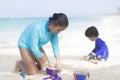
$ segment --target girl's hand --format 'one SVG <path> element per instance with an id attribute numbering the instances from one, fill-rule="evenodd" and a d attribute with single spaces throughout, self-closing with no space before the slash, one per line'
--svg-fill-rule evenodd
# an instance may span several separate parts
<path id="1" fill-rule="evenodd" d="M 60 63 L 57 63 L 56 66 L 57 69 L 61 69 L 62 68 Z"/>
<path id="2" fill-rule="evenodd" d="M 56 67 L 57 70 L 59 70 L 59 73 L 62 69 L 62 67 L 60 63 L 57 63 L 55 67 Z"/>
<path id="3" fill-rule="evenodd" d="M 46 62 L 45 64 L 46 68 L 55 69 L 55 66 L 49 62 L 48 63 Z"/>
<path id="4" fill-rule="evenodd" d="M 60 57 L 59 55 L 57 56 L 56 57 L 56 63 L 55 68 L 59 70 L 60 72 L 62 68 L 61 66 Z"/>

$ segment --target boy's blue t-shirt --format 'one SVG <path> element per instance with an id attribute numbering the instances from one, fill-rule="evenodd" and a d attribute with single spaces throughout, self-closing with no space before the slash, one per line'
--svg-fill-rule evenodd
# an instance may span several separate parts
<path id="1" fill-rule="evenodd" d="M 97 38 L 95 42 L 95 47 L 93 51 L 91 52 L 93 52 L 98 56 L 99 55 L 105 59 L 106 60 L 107 60 L 109 55 L 108 48 L 104 41 L 102 39 L 98 38 Z"/>
<path id="2" fill-rule="evenodd" d="M 49 21 L 47 20 L 40 20 L 40 21 L 33 23 L 27 26 L 23 32 L 22 33 L 18 41 L 18 47 L 21 48 L 25 48 L 32 51 L 33 55 L 37 58 L 43 57 L 42 56 L 42 55 L 39 49 L 43 47 L 42 46 L 49 42 L 50 40 L 53 50 L 55 56 L 59 54 L 58 38 L 58 33 L 52 34 L 54 33 L 51 33 L 48 29 L 48 25 Z"/>

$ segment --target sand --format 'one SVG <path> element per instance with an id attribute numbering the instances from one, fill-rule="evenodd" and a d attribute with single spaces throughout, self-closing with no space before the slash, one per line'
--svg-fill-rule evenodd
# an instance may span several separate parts
<path id="1" fill-rule="evenodd" d="M 104 16 L 101 21 L 100 23 L 95 24 L 95 26 L 100 26 L 98 29 L 100 33 L 100 37 L 105 41 L 109 48 L 109 51 L 110 53 L 108 61 L 104 62 L 99 62 L 98 64 L 94 64 L 87 61 L 83 59 L 83 56 L 87 55 L 94 47 L 94 42 L 89 41 L 84 35 L 84 32 L 86 28 L 83 28 L 74 32 L 67 30 L 64 32 L 60 34 L 60 46 L 61 54 L 62 72 L 59 74 L 62 78 L 62 80 L 73 80 L 73 73 L 76 71 L 85 72 L 89 72 L 90 74 L 90 80 L 119 80 L 120 78 L 120 49 L 119 51 L 120 45 L 120 16 L 118 15 L 110 15 L 108 16 Z M 21 59 L 18 48 L 16 47 L 11 47 L 5 46 L 7 47 L 1 47 L 0 50 L 0 80 L 23 80 L 19 74 L 21 73 L 13 73 L 13 70 L 15 66 L 16 61 L 20 59 Z M 49 44 L 49 42 L 44 48 L 51 62 L 53 63 L 55 62 L 54 57 L 52 54 L 52 50 Z M 42 73 L 40 73 L 38 74 L 33 76 L 29 75 L 30 76 L 26 75 L 26 79 L 25 80 L 31 79 L 32 80 L 42 80 L 46 75 Z M 92 22 L 91 24 L 93 24 Z"/>

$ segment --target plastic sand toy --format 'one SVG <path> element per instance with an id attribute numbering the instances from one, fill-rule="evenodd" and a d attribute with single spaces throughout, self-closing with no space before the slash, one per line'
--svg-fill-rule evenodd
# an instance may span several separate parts
<path id="1" fill-rule="evenodd" d="M 90 76 L 90 74 L 89 73 L 83 74 L 76 71 L 73 75 L 74 76 L 74 80 L 88 80 Z"/>
<path id="2" fill-rule="evenodd" d="M 42 79 L 44 80 L 62 80 L 62 79 L 58 74 L 59 70 L 55 70 L 46 68 L 46 72 L 48 76 L 49 75 L 50 76 Z"/>

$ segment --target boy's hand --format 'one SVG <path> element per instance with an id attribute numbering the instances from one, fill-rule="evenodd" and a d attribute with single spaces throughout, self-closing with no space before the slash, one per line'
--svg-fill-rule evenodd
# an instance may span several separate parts
<path id="1" fill-rule="evenodd" d="M 84 59 L 89 60 L 89 56 L 88 55 L 83 57 L 86 58 Z"/>
<path id="2" fill-rule="evenodd" d="M 90 53 L 95 56 L 96 54 L 93 52 Z"/>

